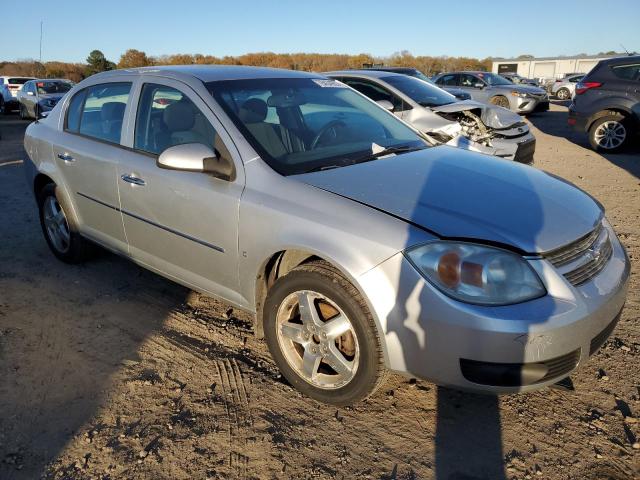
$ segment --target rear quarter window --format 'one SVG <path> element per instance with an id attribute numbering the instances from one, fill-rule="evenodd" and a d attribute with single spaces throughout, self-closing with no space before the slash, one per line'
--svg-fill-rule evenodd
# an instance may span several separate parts
<path id="1" fill-rule="evenodd" d="M 638 64 L 624 65 L 616 66 L 612 66 L 612 71 L 615 76 L 622 79 L 627 80 L 640 80 L 640 63 Z"/>

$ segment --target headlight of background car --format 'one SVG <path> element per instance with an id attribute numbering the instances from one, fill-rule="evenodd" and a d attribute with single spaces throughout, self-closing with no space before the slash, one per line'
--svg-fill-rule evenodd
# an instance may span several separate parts
<path id="1" fill-rule="evenodd" d="M 512 95 L 517 97 L 524 98 L 528 97 L 528 94 L 526 93 L 516 91 L 512 91 L 511 94 Z"/>
<path id="2" fill-rule="evenodd" d="M 507 305 L 522 302 L 543 296 L 547 293 L 537 275 L 526 261 L 521 256 L 501 249 L 467 243 L 439 241 L 409 248 L 405 253 L 411 262 L 427 280 L 448 296 L 464 302 L 483 305 Z"/>

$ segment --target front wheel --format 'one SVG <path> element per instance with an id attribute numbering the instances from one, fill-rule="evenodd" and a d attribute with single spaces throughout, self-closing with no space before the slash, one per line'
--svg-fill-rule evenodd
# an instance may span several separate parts
<path id="1" fill-rule="evenodd" d="M 268 294 L 264 309 L 264 326 L 265 338 L 272 356 L 286 379 L 301 392 L 321 402 L 337 405 L 349 405 L 369 397 L 383 382 L 385 374 L 381 345 L 373 319 L 360 293 L 338 270 L 323 262 L 317 261 L 301 265 L 276 281 Z"/>
<path id="2" fill-rule="evenodd" d="M 620 150 L 624 145 L 629 135 L 628 124 L 624 116 L 618 113 L 612 113 L 600 118 L 593 123 L 589 130 L 589 140 L 591 145 L 594 150 L 602 152 L 614 152 Z"/>
<path id="3" fill-rule="evenodd" d="M 570 91 L 566 88 L 560 88 L 556 93 L 557 98 L 560 100 L 565 100 L 569 99 L 571 95 Z"/>

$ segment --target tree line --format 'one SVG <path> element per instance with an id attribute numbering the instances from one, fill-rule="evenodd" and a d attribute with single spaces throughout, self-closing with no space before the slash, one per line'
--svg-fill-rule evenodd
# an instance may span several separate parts
<path id="1" fill-rule="evenodd" d="M 77 82 L 93 74 L 117 68 L 129 68 L 160 65 L 237 65 L 260 66 L 318 72 L 376 65 L 403 66 L 416 68 L 430 76 L 444 71 L 459 70 L 489 70 L 491 66 L 491 59 L 478 59 L 466 57 L 449 57 L 415 56 L 407 51 L 398 52 L 388 57 L 376 57 L 364 53 L 355 55 L 339 54 L 304 53 L 281 54 L 269 52 L 249 53 L 243 55 L 218 57 L 210 55 L 194 54 L 179 54 L 156 56 L 151 56 L 140 50 L 129 49 L 122 55 L 117 63 L 108 60 L 100 50 L 93 50 L 87 58 L 85 63 L 73 63 L 54 61 L 40 63 L 34 60 L 0 61 L 0 75 L 32 76 L 42 78 L 65 78 Z"/>

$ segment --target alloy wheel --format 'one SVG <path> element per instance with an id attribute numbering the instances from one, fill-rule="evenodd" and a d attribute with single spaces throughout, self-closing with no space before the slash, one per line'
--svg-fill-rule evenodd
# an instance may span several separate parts
<path id="1" fill-rule="evenodd" d="M 276 331 L 279 347 L 290 367 L 304 380 L 315 387 L 327 390 L 333 390 L 343 387 L 353 379 L 357 372 L 360 356 L 360 349 L 354 328 L 346 314 L 332 301 L 322 294 L 308 290 L 290 293 L 279 306 L 276 319 L 277 325 Z"/>
<path id="2" fill-rule="evenodd" d="M 49 196 L 44 200 L 43 211 L 44 223 L 46 228 L 47 234 L 52 244 L 61 253 L 66 253 L 70 247 L 71 237 L 69 228 L 65 213 L 55 197 Z"/>
<path id="3" fill-rule="evenodd" d="M 598 126 L 594 133 L 594 139 L 598 146 L 606 150 L 614 149 L 620 147 L 626 138 L 626 130 L 623 124 L 615 120 L 611 120 L 605 122 Z"/>

